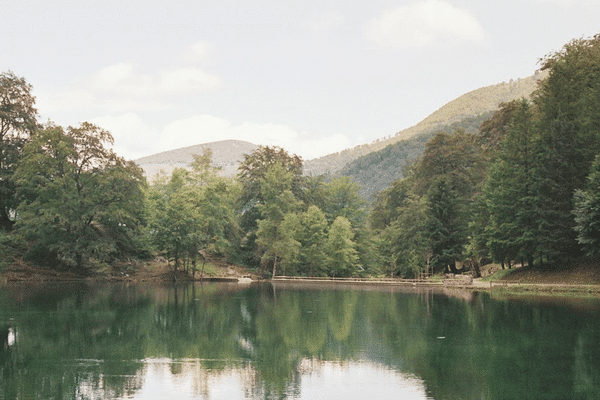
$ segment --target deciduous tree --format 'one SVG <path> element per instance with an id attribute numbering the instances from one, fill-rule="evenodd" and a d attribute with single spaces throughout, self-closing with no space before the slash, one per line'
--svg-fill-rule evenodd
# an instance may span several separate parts
<path id="1" fill-rule="evenodd" d="M 337 276 L 348 277 L 355 274 L 358 260 L 356 246 L 353 240 L 354 235 L 350 221 L 346 218 L 342 216 L 338 216 L 334 221 L 329 228 L 325 247 L 326 253 L 327 266 L 332 276 Z"/>
<path id="2" fill-rule="evenodd" d="M 18 163 L 22 157 L 23 147 L 34 133 L 37 128 L 37 119 L 38 115 L 35 105 L 35 98 L 32 94 L 32 86 L 26 82 L 24 78 L 19 78 L 12 71 L 0 73 L 0 229 L 10 230 L 14 222 L 12 217 L 17 206 L 15 195 L 16 189 L 13 176 Z"/>
<path id="3" fill-rule="evenodd" d="M 256 206 L 261 218 L 257 221 L 258 227 L 256 234 L 257 252 L 263 268 L 272 267 L 272 276 L 276 275 L 278 262 L 291 263 L 297 252 L 297 247 L 290 222 L 283 224 L 285 219 L 296 218 L 289 215 L 300 213 L 302 206 L 302 202 L 298 200 L 291 190 L 296 176 L 279 163 L 275 163 L 269 169 L 260 183 L 261 193 L 261 202 Z"/>
<path id="4" fill-rule="evenodd" d="M 49 125 L 35 136 L 25 147 L 24 156 L 15 174 L 20 204 L 17 210 L 19 216 L 17 228 L 29 241 L 29 256 L 39 262 L 56 263 L 71 267 L 82 268 L 92 267 L 107 263 L 116 258 L 134 254 L 139 250 L 139 229 L 144 208 L 144 196 L 143 189 L 145 182 L 141 169 L 133 163 L 118 157 L 104 145 L 113 143 L 109 132 L 84 121 L 78 128 Z"/>

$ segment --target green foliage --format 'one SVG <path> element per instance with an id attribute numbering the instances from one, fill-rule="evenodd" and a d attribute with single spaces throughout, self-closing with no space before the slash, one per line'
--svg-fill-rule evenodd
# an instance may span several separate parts
<path id="1" fill-rule="evenodd" d="M 311 205 L 306 212 L 301 215 L 300 222 L 296 237 L 301 246 L 299 257 L 299 272 L 304 273 L 309 276 L 322 276 L 328 273 L 324 264 L 325 256 L 325 249 L 326 231 L 328 226 L 325 214 L 318 206 Z"/>
<path id="2" fill-rule="evenodd" d="M 165 179 L 156 181 L 150 188 L 148 193 L 149 203 L 149 235 L 157 250 L 175 263 L 175 269 L 182 265 L 193 270 L 197 269 L 197 262 L 203 250 L 214 255 L 232 254 L 234 246 L 239 240 L 239 230 L 234 212 L 234 203 L 239 194 L 238 185 L 229 179 L 218 177 L 215 169 L 210 166 L 212 154 L 208 147 L 202 155 L 195 156 L 191 171 L 176 168 L 167 182 Z"/>
<path id="3" fill-rule="evenodd" d="M 391 276 L 411 277 L 421 272 L 426 262 L 429 245 L 425 230 L 427 219 L 427 205 L 425 197 L 419 197 L 413 193 L 409 193 L 397 208 L 397 217 L 380 232 L 381 240 L 379 251 L 385 258 L 385 272 Z"/>
<path id="4" fill-rule="evenodd" d="M 330 226 L 325 246 L 327 266 L 330 270 L 330 275 L 335 276 L 348 277 L 356 273 L 358 258 L 355 244 L 353 240 L 354 236 L 351 223 L 348 219 L 342 216 L 338 216 Z"/>
<path id="5" fill-rule="evenodd" d="M 502 142 L 495 162 L 491 168 L 488 179 L 484 188 L 484 196 L 489 216 L 488 224 L 485 229 L 487 245 L 494 260 L 498 262 L 518 258 L 525 258 L 531 261 L 537 251 L 538 229 L 538 197 L 535 192 L 536 183 L 534 154 L 535 154 L 533 118 L 530 103 L 523 99 L 519 104 L 514 104 L 511 118 L 507 121 L 508 126 L 503 128 L 506 132 L 505 138 Z"/>
<path id="6" fill-rule="evenodd" d="M 257 211 L 254 206 L 264 201 L 262 186 L 266 176 L 271 169 L 275 164 L 279 164 L 285 171 L 290 173 L 291 179 L 290 189 L 295 196 L 299 196 L 302 186 L 302 159 L 296 155 L 291 155 L 285 150 L 278 147 L 261 146 L 250 154 L 245 156 L 245 158 L 238 168 L 238 179 L 242 186 L 242 190 L 239 201 L 241 210 L 245 216 L 242 220 L 242 224 L 243 228 L 253 230 L 256 226 Z"/>
<path id="7" fill-rule="evenodd" d="M 486 151 L 490 157 L 495 158 L 495 153 L 501 149 L 501 144 L 505 139 L 507 135 L 507 131 L 515 115 L 522 106 L 524 99 L 518 100 L 516 99 L 506 103 L 501 103 L 496 111 L 487 119 L 482 122 L 479 128 L 478 132 L 482 146 Z"/>
<path id="8" fill-rule="evenodd" d="M 585 190 L 576 190 L 574 198 L 575 205 L 573 211 L 575 218 L 575 230 L 577 234 L 577 242 L 583 246 L 583 250 L 589 257 L 596 257 L 600 256 L 600 156 L 597 156 L 593 164 L 590 172 Z"/>
<path id="9" fill-rule="evenodd" d="M 600 105 L 600 34 L 587 39 L 579 39 L 569 42 L 558 52 L 546 56 L 542 61 L 542 68 L 550 73 L 537 92 L 534 101 L 539 113 L 538 123 L 539 145 L 538 189 L 540 200 L 540 251 L 554 259 L 565 258 L 577 253 L 575 223 L 572 211 L 573 206 L 572 199 L 575 191 L 584 188 L 586 177 L 594 159 L 600 152 L 600 136 L 597 131 L 600 123 L 599 103 Z"/>
<path id="10" fill-rule="evenodd" d="M 26 82 L 24 78 L 20 78 L 10 71 L 0 73 L 0 230 L 11 230 L 14 223 L 13 215 L 18 205 L 16 197 L 16 187 L 13 176 L 19 162 L 23 155 L 23 148 L 37 128 L 37 111 L 35 107 L 35 97 L 31 94 L 32 86 Z"/>
<path id="11" fill-rule="evenodd" d="M 591 164 L 600 152 L 600 67 L 600 35 L 567 43 L 561 51 L 546 56 L 541 63 L 546 76 L 531 100 L 514 100 L 519 85 L 506 84 L 501 93 L 511 93 L 493 114 L 468 112 L 460 115 L 444 106 L 437 115 L 450 112 L 452 123 L 440 128 L 438 117 L 426 119 L 419 129 L 421 135 L 389 145 L 379 144 L 379 151 L 360 157 L 331 179 L 303 176 L 303 159 L 277 147 L 260 147 L 244 157 L 236 182 L 217 177 L 217 170 L 211 167 L 211 151 L 194 157 L 191 171 L 177 170 L 168 178 L 159 179 L 145 192 L 141 171 L 104 148 L 113 141 L 108 132 L 85 122 L 79 128 L 48 126 L 36 133 L 37 116 L 30 85 L 10 72 L 0 75 L 0 151 L 0 228 L 8 231 L 17 216 L 16 233 L 2 248 L 9 254 L 21 254 L 20 237 L 27 241 L 26 259 L 76 267 L 100 265 L 147 247 L 139 232 L 145 227 L 147 241 L 178 265 L 195 268 L 202 251 L 239 259 L 251 266 L 261 265 L 264 272 L 292 274 L 349 276 L 359 274 L 411 276 L 423 270 L 429 259 L 439 270 L 473 255 L 503 262 L 517 259 L 559 261 L 582 254 L 598 256 L 598 164 Z M 364 145 L 334 157 L 339 161 L 368 152 L 372 147 Z M 365 198 L 378 189 L 368 216 Z M 498 99 L 484 98 L 486 104 Z"/>
<path id="12" fill-rule="evenodd" d="M 383 256 L 384 270 L 390 275 L 413 276 L 424 270 L 429 258 L 438 270 L 447 266 L 454 267 L 455 262 L 462 259 L 469 236 L 468 226 L 470 211 L 484 179 L 486 167 L 484 154 L 478 138 L 474 135 L 458 131 L 451 135 L 440 132 L 427 143 L 422 159 L 415 165 L 413 174 L 406 179 L 395 181 L 392 186 L 379 194 L 375 200 L 370 219 L 370 225 L 379 235 L 378 244 L 379 252 Z"/>
<path id="13" fill-rule="evenodd" d="M 409 138 L 389 145 L 382 149 L 368 153 L 350 162 L 335 175 L 340 176 L 347 176 L 353 181 L 359 184 L 359 194 L 365 199 L 370 200 L 372 195 L 376 192 L 382 191 L 395 181 L 405 176 L 407 167 L 421 156 L 425 149 L 426 143 L 438 133 L 443 132 L 451 134 L 458 130 L 463 130 L 468 133 L 476 133 L 481 123 L 491 115 L 489 111 L 473 117 L 468 117 L 454 123 L 440 126 Z"/>
<path id="14" fill-rule="evenodd" d="M 358 259 L 352 260 L 350 268 L 345 260 L 337 264 L 341 271 L 324 263 L 325 255 L 324 244 L 327 237 L 327 229 L 339 216 L 347 220 L 352 231 L 353 245 L 359 247 L 367 252 L 370 245 L 364 231 L 366 216 L 366 203 L 358 194 L 359 186 L 346 177 L 337 178 L 326 183 L 322 177 L 301 177 L 302 163 L 300 157 L 288 155 L 283 149 L 262 147 L 248 156 L 240 168 L 238 178 L 242 184 L 241 202 L 241 224 L 245 232 L 242 250 L 252 254 L 259 262 L 264 272 L 271 271 L 271 275 L 276 275 L 279 267 L 279 273 L 290 274 L 326 275 L 331 274 L 350 274 L 358 270 Z M 354 247 L 354 256 L 358 252 Z"/>
<path id="15" fill-rule="evenodd" d="M 428 142 L 421 162 L 415 167 L 414 190 L 417 195 L 427 197 L 427 219 L 425 231 L 425 235 L 430 245 L 433 266 L 439 269 L 449 265 L 452 270 L 456 262 L 462 259 L 469 238 L 468 224 L 475 199 L 485 178 L 486 166 L 483 150 L 476 136 L 462 131 L 458 131 L 451 135 L 440 133 Z"/>
<path id="16" fill-rule="evenodd" d="M 437 184 L 440 177 L 444 177 L 452 190 L 459 192 L 463 199 L 471 200 L 485 178 L 485 160 L 477 136 L 460 131 L 450 134 L 440 132 L 428 142 L 422 159 L 416 168 L 415 172 L 416 184 L 415 189 L 418 194 L 427 193 L 433 186 Z"/>
<path id="17" fill-rule="evenodd" d="M 296 213 L 302 208 L 302 202 L 295 197 L 291 190 L 295 176 L 282 165 L 276 162 L 266 173 L 264 177 L 260 182 L 262 202 L 256 206 L 262 218 L 258 220 L 257 241 L 259 255 L 262 267 L 272 266 L 273 271 L 272 275 L 275 276 L 278 262 L 281 262 L 284 268 L 293 263 L 298 252 L 299 244 L 294 238 L 294 233 L 298 219 Z"/>
<path id="18" fill-rule="evenodd" d="M 273 198 L 273 194 L 279 195 L 277 187 L 283 185 L 290 191 L 290 195 L 294 200 L 303 198 L 304 180 L 302 176 L 302 159 L 296 155 L 291 155 L 283 149 L 278 147 L 260 146 L 254 151 L 246 156 L 238 168 L 238 174 L 237 179 L 242 186 L 237 201 L 237 210 L 239 214 L 239 224 L 242 230 L 243 238 L 240 248 L 241 257 L 249 265 L 258 266 L 262 257 L 263 250 L 259 249 L 256 242 L 258 226 L 258 221 L 264 218 L 264 212 L 268 212 L 265 208 Z M 277 164 L 284 173 L 286 181 L 281 183 L 273 182 L 273 186 L 263 191 L 262 187 L 269 172 L 273 169 Z M 282 221 L 283 213 L 275 220 Z M 266 199 L 262 196 L 272 196 Z"/>
<path id="19" fill-rule="evenodd" d="M 27 250 L 27 246 L 24 237 L 13 232 L 9 233 L 4 232 L 0 232 L 0 271 L 10 265 L 16 260 L 23 257 Z"/>
<path id="20" fill-rule="evenodd" d="M 517 269 L 503 269 L 495 272 L 493 274 L 481 279 L 482 282 L 486 282 L 500 280 L 504 278 Z"/>
<path id="21" fill-rule="evenodd" d="M 206 276 L 217 276 L 219 273 L 218 267 L 213 264 L 214 263 L 206 262 L 202 262 L 202 264 L 198 266 L 197 267 L 197 271 L 202 271 L 203 275 Z"/>
<path id="22" fill-rule="evenodd" d="M 353 182 L 347 177 L 334 178 L 334 179 L 325 186 L 325 198 L 323 210 L 329 223 L 333 222 L 338 216 L 342 216 L 350 220 L 354 229 L 362 226 L 365 221 L 366 214 L 365 210 L 366 202 L 359 194 L 360 186 Z"/>
<path id="23" fill-rule="evenodd" d="M 560 51 L 543 58 L 542 64 L 548 75 L 534 95 L 533 102 L 523 99 L 503 103 L 492 116 L 481 125 L 477 136 L 458 131 L 452 134 L 439 133 L 429 140 L 409 179 L 397 181 L 376 197 L 369 223 L 379 235 L 380 250 L 392 271 L 398 267 L 397 260 L 408 266 L 406 250 L 416 250 L 416 245 L 410 242 L 410 233 L 416 224 L 406 224 L 411 218 L 402 211 L 409 196 L 424 197 L 427 201 L 425 238 L 431 248 L 432 262 L 439 268 L 469 255 L 484 257 L 490 256 L 499 262 L 525 258 L 530 266 L 534 259 L 555 261 L 579 255 L 579 243 L 588 255 L 597 255 L 595 188 L 584 189 L 586 175 L 595 156 L 600 153 L 600 114 L 597 110 L 600 103 L 599 69 L 600 57 L 600 34 L 590 39 L 573 40 Z"/>
<path id="24" fill-rule="evenodd" d="M 65 265 L 69 267 L 84 268 L 110 262 L 116 258 L 135 254 L 140 250 L 138 241 L 144 206 L 143 188 L 145 183 L 141 170 L 134 164 L 116 156 L 112 151 L 105 148 L 105 143 L 112 144 L 112 136 L 107 132 L 85 121 L 79 128 L 70 127 L 65 130 L 61 127 L 52 125 L 37 133 L 24 150 L 24 156 L 15 173 L 15 180 L 18 185 L 18 194 L 21 202 L 17 210 L 19 217 L 16 228 L 29 242 L 28 258 L 40 263 Z"/>
<path id="25" fill-rule="evenodd" d="M 433 256 L 431 261 L 434 268 L 442 269 L 448 266 L 454 267 L 456 261 L 461 260 L 464 253 L 467 242 L 467 231 L 466 216 L 463 208 L 459 205 L 460 199 L 459 194 L 451 185 L 448 178 L 441 176 L 433 185 L 428 192 L 427 220 L 425 230 L 425 234 L 431 246 L 432 256 Z"/>
<path id="26" fill-rule="evenodd" d="M 413 181 L 407 178 L 408 179 L 399 179 L 395 181 L 386 189 L 375 196 L 372 209 L 369 215 L 369 222 L 371 227 L 376 230 L 382 230 L 389 226 L 393 221 L 397 220 L 399 215 L 398 208 L 402 206 L 403 202 L 412 190 Z"/>

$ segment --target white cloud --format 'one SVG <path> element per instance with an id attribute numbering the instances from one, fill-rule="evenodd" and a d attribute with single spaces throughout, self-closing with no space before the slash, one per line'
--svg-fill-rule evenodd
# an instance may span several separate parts
<path id="1" fill-rule="evenodd" d="M 257 144 L 274 145 L 288 148 L 290 143 L 298 140 L 298 132 L 288 127 L 281 125 L 267 123 L 263 124 L 248 122 L 244 122 L 238 125 L 232 125 L 229 121 L 216 117 L 208 115 L 201 115 L 176 121 L 164 127 L 162 144 L 166 148 L 170 149 L 210 142 L 231 139 L 247 141 Z"/>
<path id="2" fill-rule="evenodd" d="M 204 41 L 200 41 L 188 47 L 188 48 L 183 55 L 183 59 L 186 64 L 194 65 L 205 60 L 209 53 L 213 51 L 213 45 L 209 43 Z"/>
<path id="3" fill-rule="evenodd" d="M 291 143 L 289 147 L 282 146 L 290 151 L 290 152 L 301 155 L 304 160 L 308 160 L 334 153 L 353 147 L 361 143 L 356 140 L 352 143 L 347 136 L 342 134 L 333 134 L 335 135 L 321 137 L 314 139 L 308 139 Z"/>
<path id="4" fill-rule="evenodd" d="M 228 135 L 231 125 L 228 121 L 209 115 L 200 115 L 172 122 L 164 128 L 161 142 L 163 147 L 167 150 L 188 146 L 233 138 Z M 247 140 L 244 138 L 237 138 L 240 140 Z"/>
<path id="5" fill-rule="evenodd" d="M 130 63 L 122 62 L 107 66 L 95 72 L 79 79 L 72 85 L 61 90 L 41 92 L 37 96 L 37 104 L 42 114 L 72 113 L 76 112 L 102 110 L 102 113 L 119 114 L 146 111 L 166 110 L 173 108 L 172 97 L 195 96 L 218 88 L 221 84 L 221 77 L 206 72 L 190 64 L 205 56 L 211 47 L 209 43 L 199 42 L 187 48 L 183 55 L 184 65 L 174 65 L 169 68 L 148 73 L 140 72 L 137 65 Z"/>
<path id="6" fill-rule="evenodd" d="M 110 132 L 114 138 L 113 150 L 119 155 L 127 159 L 135 159 L 162 151 L 159 145 L 160 136 L 158 131 L 144 122 L 139 115 L 132 113 L 126 113 L 116 116 L 112 115 L 95 118 L 90 121 L 96 125 Z"/>
<path id="7" fill-rule="evenodd" d="M 115 115 L 106 115 L 89 121 L 110 132 L 114 138 L 113 150 L 120 156 L 131 160 L 158 153 L 183 147 L 230 139 L 247 141 L 259 145 L 279 146 L 292 153 L 300 155 L 306 160 L 337 152 L 360 144 L 362 138 L 356 138 L 351 141 L 347 136 L 340 134 L 314 136 L 281 124 L 247 122 L 233 124 L 224 119 L 209 115 L 199 115 L 175 121 L 162 128 L 149 125 L 136 113 L 128 112 Z"/>
<path id="8" fill-rule="evenodd" d="M 438 43 L 447 43 L 466 42 L 481 43 L 485 41 L 485 33 L 483 28 L 474 16 L 466 10 L 457 8 L 445 1 L 435 0 L 417 1 L 409 5 L 386 10 L 382 14 L 366 23 L 364 30 L 367 37 L 381 47 L 402 49 L 413 48 L 424 48 L 432 46 Z"/>
<path id="9" fill-rule="evenodd" d="M 191 67 L 177 68 L 161 71 L 153 75 L 136 73 L 132 64 L 120 63 L 102 69 L 92 77 L 92 89 L 97 92 L 128 97 L 156 97 L 185 94 L 191 94 L 213 89 L 219 85 L 220 80 L 217 76 L 208 74 L 197 68 Z"/>

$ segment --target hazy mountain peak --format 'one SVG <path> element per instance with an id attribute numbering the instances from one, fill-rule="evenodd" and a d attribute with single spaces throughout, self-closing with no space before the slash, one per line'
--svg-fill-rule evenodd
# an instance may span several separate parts
<path id="1" fill-rule="evenodd" d="M 215 142 L 200 144 L 167 151 L 144 157 L 133 161 L 143 169 L 148 179 L 152 180 L 156 175 L 162 171 L 168 175 L 176 168 L 188 168 L 193 160 L 193 154 L 202 154 L 205 147 L 209 147 L 213 150 L 212 166 L 221 168 L 221 174 L 224 176 L 235 176 L 239 163 L 243 161 L 244 154 L 248 154 L 255 150 L 258 146 L 246 141 L 234 140 L 225 140 Z"/>

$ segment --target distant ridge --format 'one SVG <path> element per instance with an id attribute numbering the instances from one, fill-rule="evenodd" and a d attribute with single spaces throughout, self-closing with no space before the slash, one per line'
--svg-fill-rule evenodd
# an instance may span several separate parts
<path id="1" fill-rule="evenodd" d="M 175 168 L 188 168 L 193 160 L 193 154 L 202 154 L 204 147 L 209 147 L 213 150 L 212 166 L 221 168 L 221 175 L 229 177 L 234 176 L 237 172 L 238 165 L 243 161 L 244 154 L 248 154 L 255 150 L 258 146 L 246 141 L 232 140 L 219 141 L 191 146 L 167 151 L 144 157 L 133 161 L 143 169 L 149 181 L 152 181 L 156 175 L 162 171 L 169 176 Z"/>
<path id="2" fill-rule="evenodd" d="M 368 154 L 379 151 L 389 146 L 422 134 L 429 134 L 464 120 L 480 116 L 495 111 L 500 103 L 521 98 L 529 98 L 537 87 L 538 81 L 545 78 L 547 74 L 542 72 L 537 72 L 529 77 L 480 88 L 467 93 L 451 101 L 434 112 L 416 125 L 398 132 L 393 136 L 377 140 L 369 144 L 365 144 L 304 162 L 304 174 L 316 176 L 326 174 L 336 174 L 352 162 Z M 240 162 L 243 161 L 243 155 L 248 154 L 255 150 L 258 146 L 248 142 L 236 140 L 224 140 L 167 151 L 134 160 L 145 172 L 147 178 L 151 181 L 161 171 L 169 175 L 176 168 L 188 168 L 193 159 L 192 154 L 201 154 L 205 146 L 210 146 L 213 150 L 213 166 L 220 167 L 222 176 L 235 176 Z M 344 175 L 353 175 L 349 171 L 355 167 L 349 166 L 349 170 L 344 171 Z M 380 183 L 371 188 L 379 190 Z"/>
<path id="3" fill-rule="evenodd" d="M 467 93 L 448 103 L 427 117 L 416 125 L 398 132 L 393 136 L 383 140 L 378 140 L 372 143 L 360 145 L 353 148 L 314 159 L 305 161 L 304 166 L 304 174 L 316 176 L 329 173 L 333 174 L 339 171 L 351 162 L 365 155 L 382 149 L 387 146 L 423 133 L 435 130 L 437 126 L 447 125 L 497 109 L 500 103 L 524 97 L 528 99 L 537 87 L 537 82 L 546 77 L 547 73 L 537 72 L 529 77 L 480 88 Z"/>

